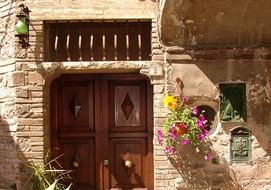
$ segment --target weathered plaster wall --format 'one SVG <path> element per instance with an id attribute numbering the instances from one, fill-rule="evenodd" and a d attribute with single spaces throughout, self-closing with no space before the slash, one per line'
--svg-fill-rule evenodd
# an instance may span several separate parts
<path id="1" fill-rule="evenodd" d="M 271 81 L 270 75 L 271 67 L 271 62 L 267 61 L 252 61 L 217 60 L 215 61 L 194 61 L 181 64 L 172 64 L 172 78 L 181 77 L 184 84 L 184 94 L 193 97 L 202 97 L 201 104 L 210 104 L 210 101 L 219 105 L 219 94 L 218 87 L 219 83 L 243 82 L 246 83 L 247 93 L 247 122 L 243 123 L 223 123 L 219 122 L 217 127 L 213 134 L 210 135 L 211 144 L 214 151 L 221 163 L 223 160 L 224 168 L 228 167 L 231 178 L 236 180 L 235 183 L 246 189 L 266 189 L 270 188 L 271 176 L 268 168 L 271 168 L 270 156 L 271 152 L 270 139 L 271 132 L 270 128 L 271 122 L 271 101 L 271 91 L 270 87 Z M 230 130 L 237 126 L 245 126 L 252 130 L 253 141 L 252 146 L 252 157 L 253 165 L 249 165 L 237 164 L 229 165 L 230 161 L 230 154 L 229 150 L 230 144 Z M 218 178 L 215 172 L 214 175 L 210 178 L 218 180 L 219 185 L 225 183 L 225 186 L 229 185 Z M 214 166 L 205 166 L 208 168 L 216 167 L 223 164 L 212 165 Z M 209 183 L 210 187 L 214 186 L 216 184 Z M 219 111 L 218 106 L 216 111 Z M 208 99 L 209 101 L 203 100 Z"/>
<path id="2" fill-rule="evenodd" d="M 165 43 L 170 44 L 174 43 L 176 45 L 197 47 L 202 46 L 212 47 L 225 46 L 223 47 L 232 46 L 258 46 L 270 44 L 270 37 L 269 32 L 270 28 L 270 2 L 265 0 L 253 1 L 242 0 L 238 1 L 230 0 L 224 1 L 208 0 L 166 0 L 161 3 L 160 25 L 162 34 L 161 37 Z"/>
<path id="3" fill-rule="evenodd" d="M 155 2 L 151 0 L 132 0 L 112 1 L 108 0 L 104 1 L 91 1 L 83 0 L 35 1 L 36 0 L 20 1 L 5 0 L 1 2 L 1 26 L 0 30 L 1 50 L 0 73 L 0 111 L 1 115 L 0 122 L 0 189 L 23 189 L 24 177 L 25 171 L 23 166 L 27 161 L 31 159 L 35 162 L 44 162 L 44 154 L 50 146 L 50 85 L 52 80 L 64 73 L 72 73 L 135 72 L 139 72 L 145 75 L 149 75 L 148 67 L 152 64 L 163 65 L 163 53 L 158 42 L 157 27 L 155 16 Z M 43 62 L 45 40 L 43 20 L 90 20 L 92 19 L 147 19 L 152 20 L 152 45 L 153 61 L 129 62 L 68 62 L 48 63 Z M 29 39 L 30 47 L 26 49 L 21 47 L 14 35 L 14 26 L 16 21 L 15 10 L 22 1 L 31 10 L 29 28 Z M 155 96 L 163 93 L 163 88 L 165 81 L 163 76 L 159 77 L 150 77 L 154 86 Z M 160 113 L 155 107 L 154 112 Z"/>
<path id="4" fill-rule="evenodd" d="M 164 92 L 173 93 L 175 85 L 174 81 L 177 76 L 182 78 L 184 86 L 184 94 L 196 100 L 196 104 L 208 104 L 217 111 L 218 122 L 215 130 L 210 136 L 208 146 L 217 162 L 202 162 L 188 147 L 181 147 L 178 159 L 167 158 L 157 143 L 155 146 L 155 176 L 157 189 L 242 189 L 250 190 L 259 189 L 270 189 L 270 173 L 271 161 L 270 156 L 271 152 L 270 145 L 271 106 L 270 102 L 271 92 L 270 86 L 271 82 L 270 74 L 271 68 L 270 58 L 267 54 L 270 35 L 268 31 L 270 12 L 266 11 L 270 6 L 269 1 L 263 0 L 256 3 L 252 1 L 219 1 L 161 0 L 159 10 L 159 28 L 161 42 L 165 45 L 165 71 L 167 82 Z M 242 82 L 246 84 L 247 116 L 247 121 L 243 123 L 238 122 L 224 123 L 219 122 L 219 83 L 235 83 Z M 245 126 L 252 130 L 252 165 L 240 164 L 230 165 L 230 130 L 237 126 Z M 162 126 L 164 120 L 163 115 L 156 123 L 156 127 Z M 165 112 L 162 107 L 160 102 L 161 112 Z M 192 47 L 193 51 L 186 49 Z M 261 48 L 255 48 L 258 44 Z M 234 46 L 234 48 L 227 47 Z"/>
<path id="5" fill-rule="evenodd" d="M 197 154 L 188 147 L 180 147 L 179 153 L 177 158 L 166 157 L 161 147 L 155 141 L 155 180 L 157 189 L 244 189 L 248 190 L 261 189 L 269 189 L 271 180 L 269 169 L 271 165 L 270 155 L 271 151 L 270 147 L 271 121 L 270 87 L 271 81 L 270 77 L 271 63 L 269 60 L 231 60 L 198 60 L 187 54 L 182 47 L 165 47 L 165 71 L 167 84 L 164 89 L 164 93 L 174 94 L 175 88 L 175 82 L 176 77 L 181 77 L 184 87 L 183 91 L 185 95 L 195 100 L 195 105 L 209 105 L 217 111 L 217 121 L 215 130 L 209 136 L 209 140 L 207 146 L 211 151 L 216 162 L 206 162 L 201 160 Z M 247 117 L 247 121 L 242 123 L 238 122 L 222 123 L 219 118 L 219 83 L 241 83 L 246 83 Z M 230 163 L 230 130 L 238 126 L 245 126 L 252 130 L 252 165 L 244 164 Z M 155 106 L 160 108 L 159 118 L 155 118 L 155 128 L 163 127 L 164 118 L 167 111 L 163 108 L 162 102 L 163 94 L 155 102 Z"/>

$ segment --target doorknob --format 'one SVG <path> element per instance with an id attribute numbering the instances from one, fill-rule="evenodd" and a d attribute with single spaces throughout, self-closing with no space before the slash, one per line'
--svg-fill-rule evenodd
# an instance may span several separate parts
<path id="1" fill-rule="evenodd" d="M 72 162 L 72 164 L 74 168 L 78 168 L 79 166 L 79 162 L 75 160 L 75 161 Z"/>
<path id="2" fill-rule="evenodd" d="M 105 166 L 108 166 L 109 164 L 109 160 L 104 160 L 103 162 Z"/>
<path id="3" fill-rule="evenodd" d="M 125 160 L 125 164 L 124 162 L 125 166 L 125 167 L 130 168 L 131 168 L 133 164 L 131 160 Z"/>

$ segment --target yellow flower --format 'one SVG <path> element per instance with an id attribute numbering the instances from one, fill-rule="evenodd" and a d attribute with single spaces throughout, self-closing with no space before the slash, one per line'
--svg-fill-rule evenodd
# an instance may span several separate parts
<path id="1" fill-rule="evenodd" d="M 168 95 L 166 95 L 163 100 L 164 106 L 171 110 L 175 110 L 176 108 L 177 103 L 176 99 L 172 96 Z"/>

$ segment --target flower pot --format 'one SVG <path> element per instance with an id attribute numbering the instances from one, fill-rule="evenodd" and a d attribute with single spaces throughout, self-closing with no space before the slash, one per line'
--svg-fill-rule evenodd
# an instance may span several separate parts
<path id="1" fill-rule="evenodd" d="M 175 121 L 174 126 L 175 124 L 176 129 L 175 127 L 175 134 L 176 136 L 180 136 L 186 133 L 187 131 L 187 126 L 183 123 L 180 121 Z"/>

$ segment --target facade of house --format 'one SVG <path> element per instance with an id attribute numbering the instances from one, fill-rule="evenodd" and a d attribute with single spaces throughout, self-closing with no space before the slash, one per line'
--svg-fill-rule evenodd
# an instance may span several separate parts
<path id="1" fill-rule="evenodd" d="M 270 145 L 271 105 L 270 21 L 270 2 L 263 0 L 258 2 L 223 0 L 219 1 L 175 0 L 122 0 L 118 1 L 106 0 L 27 0 L 23 1 L 1 0 L 0 5 L 0 169 L 0 189 L 24 189 L 25 175 L 24 164 L 31 160 L 37 163 L 42 163 L 49 148 L 54 156 L 65 154 L 60 161 L 64 168 L 74 170 L 72 176 L 76 189 L 131 189 L 135 188 L 160 189 L 230 189 L 271 189 L 271 149 Z M 187 146 L 180 149 L 177 157 L 167 156 L 157 140 L 156 131 L 162 128 L 168 113 L 162 101 L 165 94 L 175 94 L 176 88 L 180 90 L 193 101 L 193 105 L 198 106 L 206 112 L 209 124 L 208 148 L 213 158 L 207 162 L 203 160 Z M 21 10 L 21 3 L 30 10 L 29 17 L 29 35 L 16 37 L 15 26 L 18 21 L 17 15 Z M 176 81 L 177 76 L 182 81 L 181 88 Z"/>

